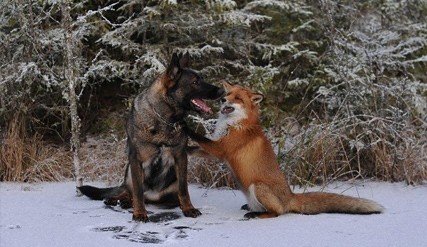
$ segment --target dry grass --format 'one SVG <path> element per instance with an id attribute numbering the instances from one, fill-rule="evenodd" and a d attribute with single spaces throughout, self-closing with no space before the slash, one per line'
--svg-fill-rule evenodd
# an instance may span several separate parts
<path id="1" fill-rule="evenodd" d="M 56 181 L 62 181 L 74 178 L 74 172 L 72 162 L 72 154 L 67 147 L 60 147 L 46 144 L 37 136 L 27 139 L 23 139 L 16 136 L 7 135 L 2 141 L 3 143 L 0 148 L 1 157 L 0 162 L 0 181 L 33 182 Z M 82 143 L 81 152 L 82 174 L 86 181 L 104 181 L 113 184 L 118 184 L 123 178 L 127 158 L 125 154 L 125 140 L 116 141 L 109 138 L 88 138 L 88 140 Z"/>
<path id="2" fill-rule="evenodd" d="M 71 158 L 71 152 L 67 149 L 63 147 L 49 146 L 51 145 L 45 145 L 41 150 L 40 154 L 33 164 L 26 169 L 24 173 L 24 181 L 29 182 L 64 181 L 69 179 L 73 177 L 73 168 Z"/>
<path id="3" fill-rule="evenodd" d="M 88 137 L 85 142 L 82 142 L 81 151 L 82 176 L 87 181 L 101 181 L 106 182 L 111 185 L 118 185 L 123 179 L 127 162 L 126 147 L 126 138 L 123 136 L 119 137 L 112 135 L 107 137 Z"/>
<path id="4" fill-rule="evenodd" d="M 394 182 L 404 181 L 408 184 L 417 184 L 427 180 L 427 158 L 425 144 L 427 140 L 410 136 L 403 138 L 392 138 L 387 131 L 380 131 L 366 135 L 358 134 L 361 138 L 356 142 L 346 130 L 338 131 L 336 126 L 322 125 L 316 125 L 290 138 L 294 141 L 285 148 L 284 154 L 280 159 L 283 168 L 289 176 L 292 184 L 306 185 L 324 184 L 336 180 L 363 179 L 373 179 Z M 360 131 L 369 133 L 368 129 Z M 283 138 L 288 138 L 284 133 Z"/>
<path id="5" fill-rule="evenodd" d="M 60 181 L 71 177 L 72 171 L 70 157 L 70 153 L 64 148 L 46 144 L 39 135 L 27 136 L 25 129 L 20 117 L 16 116 L 14 120 L 10 123 L 7 131 L 0 140 L 1 144 L 0 149 L 0 181 L 32 182 L 49 181 Z"/>
<path id="6" fill-rule="evenodd" d="M 15 117 L 15 118 L 1 138 L 0 154 L 0 181 L 23 181 L 23 172 L 25 169 L 25 160 L 27 160 L 28 149 L 31 149 L 31 146 L 25 143 L 25 139 L 22 135 L 22 127 L 19 123 L 19 117 Z M 33 142 L 29 142 L 30 144 Z"/>
<path id="7" fill-rule="evenodd" d="M 217 160 L 211 160 L 202 158 L 194 157 L 189 157 L 188 176 L 189 182 L 200 184 L 206 187 L 223 187 L 236 188 L 237 184 L 231 171 L 225 164 Z"/>
<path id="8" fill-rule="evenodd" d="M 308 143 L 302 142 L 295 146 L 290 148 L 283 160 L 284 164 L 283 166 L 288 175 L 291 184 L 306 185 L 306 184 L 313 185 L 323 184 L 328 181 L 340 179 L 344 180 L 345 179 L 360 177 L 360 170 L 356 169 L 351 166 L 352 157 L 351 157 L 343 151 L 343 145 L 342 141 L 339 137 L 328 135 L 318 135 Z"/>
<path id="9" fill-rule="evenodd" d="M 341 132 L 327 125 L 313 125 L 309 127 L 296 127 L 283 124 L 278 128 L 267 130 L 268 137 L 277 151 L 279 161 L 291 184 L 302 185 L 315 185 L 324 184 L 336 180 L 363 179 L 374 179 L 386 181 L 404 181 L 409 184 L 416 184 L 427 180 L 427 148 L 425 137 L 417 138 L 410 137 L 402 138 L 391 143 L 389 135 L 385 132 L 366 135 L 360 141 L 366 144 L 359 146 L 349 139 L 345 131 Z M 9 125 L 8 131 L 2 135 L 0 150 L 0 181 L 32 182 L 51 181 L 62 181 L 73 178 L 73 171 L 71 153 L 66 147 L 60 147 L 47 144 L 41 140 L 40 136 L 25 137 L 21 126 L 16 122 Z M 81 153 L 82 175 L 86 181 L 103 181 L 115 186 L 122 181 L 127 163 L 126 148 L 126 138 L 123 134 L 118 137 L 114 135 L 92 137 L 88 137 L 82 142 Z M 236 182 L 230 170 L 225 164 L 215 160 L 189 157 L 188 181 L 210 187 L 227 187 L 236 188 Z"/>

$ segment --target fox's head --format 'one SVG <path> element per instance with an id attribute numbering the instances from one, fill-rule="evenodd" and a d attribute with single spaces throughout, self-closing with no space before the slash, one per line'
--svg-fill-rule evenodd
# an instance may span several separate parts
<path id="1" fill-rule="evenodd" d="M 225 92 L 225 96 L 220 100 L 222 102 L 218 119 L 214 132 L 211 136 L 213 140 L 218 140 L 227 135 L 230 126 L 237 128 L 243 128 L 257 125 L 259 120 L 259 103 L 263 100 L 263 95 L 259 93 L 256 93 L 249 89 L 241 86 L 231 84 L 225 81 L 222 82 Z"/>
<path id="2" fill-rule="evenodd" d="M 243 87 L 238 85 L 233 85 L 227 82 L 228 81 L 223 81 L 222 83 L 225 90 L 225 96 L 221 100 L 222 103 L 220 113 L 220 117 L 229 119 L 236 123 L 244 120 L 253 121 L 253 120 L 257 121 L 259 116 L 259 104 L 264 98 L 262 94 L 254 92 L 248 88 Z"/>

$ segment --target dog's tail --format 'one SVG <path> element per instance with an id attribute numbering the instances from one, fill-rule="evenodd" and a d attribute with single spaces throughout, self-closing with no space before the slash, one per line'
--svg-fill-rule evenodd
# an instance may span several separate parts
<path id="1" fill-rule="evenodd" d="M 84 195 L 94 200 L 103 200 L 109 198 L 115 197 L 125 192 L 126 192 L 126 186 L 123 185 L 115 187 L 103 188 L 99 188 L 91 186 L 86 185 L 86 186 L 77 187 L 78 190 Z"/>

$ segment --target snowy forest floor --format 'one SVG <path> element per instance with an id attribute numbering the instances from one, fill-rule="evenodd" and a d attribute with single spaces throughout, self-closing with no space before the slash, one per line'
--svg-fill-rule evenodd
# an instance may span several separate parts
<path id="1" fill-rule="evenodd" d="M 147 208 L 150 212 L 150 223 L 136 223 L 131 221 L 132 214 L 128 211 L 117 208 L 108 208 L 101 202 L 75 196 L 75 184 L 71 182 L 32 184 L 22 183 L 0 183 L 0 246 L 10 247 L 25 246 L 39 247 L 53 246 L 57 247 L 66 246 L 157 246 L 161 245 L 184 246 L 427 246 L 426 235 L 427 217 L 425 213 L 427 202 L 427 185 L 409 186 L 402 183 L 359 182 L 355 184 L 348 182 L 331 184 L 323 190 L 326 191 L 367 198 L 377 201 L 387 209 L 381 215 L 347 215 L 331 214 L 309 215 L 288 214 L 272 219 L 261 219 L 243 220 L 244 211 L 239 208 L 246 202 L 241 192 L 227 189 L 206 189 L 194 184 L 189 187 L 193 204 L 204 214 L 196 219 L 183 217 L 179 208 L 171 209 L 161 209 L 148 204 Z M 310 191 L 320 191 L 321 187 L 309 188 Z M 296 193 L 303 190 L 295 188 Z"/>

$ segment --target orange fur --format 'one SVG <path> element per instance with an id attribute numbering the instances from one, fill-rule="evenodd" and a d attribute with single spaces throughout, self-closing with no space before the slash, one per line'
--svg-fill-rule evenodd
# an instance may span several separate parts
<path id="1" fill-rule="evenodd" d="M 214 133 L 215 140 L 211 140 L 193 133 L 193 138 L 205 152 L 228 162 L 236 176 L 243 192 L 247 198 L 249 207 L 253 212 L 244 216 L 249 217 L 269 218 L 290 212 L 307 214 L 330 213 L 341 213 L 364 214 L 380 213 L 384 210 L 382 206 L 370 200 L 329 193 L 317 192 L 313 193 L 295 194 L 291 191 L 286 177 L 281 170 L 271 144 L 263 132 L 259 120 L 259 104 L 263 96 L 246 88 L 224 82 L 223 85 L 226 91 L 217 125 L 216 133 Z"/>

